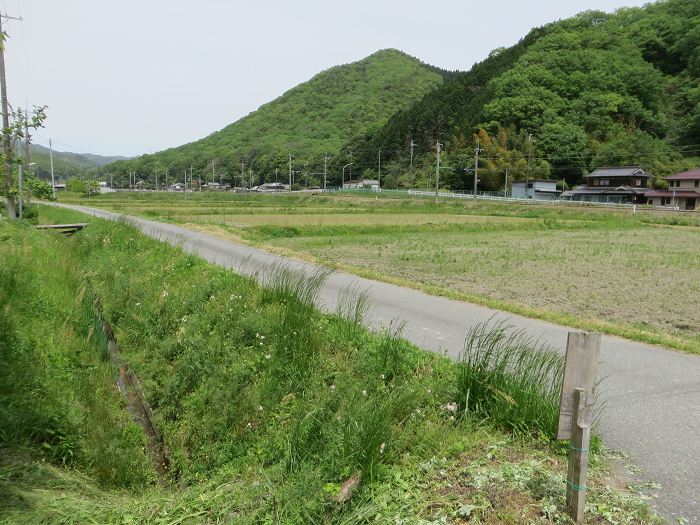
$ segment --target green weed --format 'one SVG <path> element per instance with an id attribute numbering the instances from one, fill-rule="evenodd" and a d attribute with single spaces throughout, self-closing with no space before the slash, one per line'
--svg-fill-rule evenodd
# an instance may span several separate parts
<path id="1" fill-rule="evenodd" d="M 478 324 L 468 332 L 463 353 L 456 372 L 458 399 L 458 409 L 461 414 L 487 419 L 495 424 L 521 433 L 542 434 L 551 438 L 555 437 L 558 420 L 558 406 L 564 363 L 562 355 L 528 337 L 521 331 L 513 331 L 504 321 L 493 324 L 485 323 Z"/>

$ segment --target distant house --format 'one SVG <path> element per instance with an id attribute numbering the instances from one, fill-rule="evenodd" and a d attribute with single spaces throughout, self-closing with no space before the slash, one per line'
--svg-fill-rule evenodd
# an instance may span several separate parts
<path id="1" fill-rule="evenodd" d="M 212 182 L 203 184 L 202 189 L 206 191 L 220 191 L 221 189 L 221 184 L 216 182 Z"/>
<path id="2" fill-rule="evenodd" d="M 650 177 L 643 169 L 637 166 L 624 166 L 622 167 L 607 167 L 599 168 L 587 175 L 588 183 L 574 188 L 561 194 L 563 198 L 576 201 L 641 204 L 645 203 L 645 193 L 647 189 L 647 182 Z"/>
<path id="3" fill-rule="evenodd" d="M 350 180 L 343 183 L 343 189 L 370 189 L 376 191 L 380 189 L 380 185 L 379 180 L 369 179 L 365 179 L 361 180 Z"/>
<path id="4" fill-rule="evenodd" d="M 168 186 L 167 191 L 182 191 L 183 189 L 183 185 L 179 183 L 175 183 Z"/>
<path id="5" fill-rule="evenodd" d="M 117 191 L 109 187 L 106 181 L 100 181 L 99 184 L 99 191 L 101 194 L 114 192 Z"/>
<path id="6" fill-rule="evenodd" d="M 57 183 L 55 184 L 54 185 L 54 190 L 57 191 L 66 191 L 66 184 L 64 183 Z"/>
<path id="7" fill-rule="evenodd" d="M 555 200 L 561 192 L 556 188 L 557 181 L 544 179 L 535 179 L 527 181 L 519 181 L 512 183 L 511 196 L 515 198 L 538 200 Z"/>
<path id="8" fill-rule="evenodd" d="M 644 194 L 648 204 L 658 206 L 669 206 L 676 207 L 683 210 L 693 210 L 700 205 L 700 168 L 680 173 L 663 178 L 668 182 L 669 188 L 666 190 L 649 190 Z"/>
<path id="9" fill-rule="evenodd" d="M 272 182 L 270 183 L 265 183 L 258 186 L 253 187 L 250 191 L 266 193 L 286 192 L 289 188 L 289 186 L 285 184 L 277 182 Z"/>

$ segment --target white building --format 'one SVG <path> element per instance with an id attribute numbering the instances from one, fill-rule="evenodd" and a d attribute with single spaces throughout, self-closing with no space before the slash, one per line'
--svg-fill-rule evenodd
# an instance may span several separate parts
<path id="1" fill-rule="evenodd" d="M 554 200 L 559 196 L 560 192 L 556 187 L 557 181 L 553 180 L 539 179 L 534 179 L 527 182 L 523 181 L 512 182 L 511 197 L 516 198 L 538 200 Z"/>
<path id="2" fill-rule="evenodd" d="M 343 183 L 343 189 L 370 189 L 376 191 L 380 190 L 380 184 L 378 180 L 370 179 L 365 179 L 361 180 L 350 180 Z"/>

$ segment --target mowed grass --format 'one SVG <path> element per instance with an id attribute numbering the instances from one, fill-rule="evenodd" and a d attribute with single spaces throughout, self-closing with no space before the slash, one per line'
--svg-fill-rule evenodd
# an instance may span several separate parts
<path id="1" fill-rule="evenodd" d="M 430 199 L 341 194 L 331 196 L 189 195 L 186 202 L 182 194 L 110 194 L 80 202 L 179 223 L 361 274 L 576 327 L 592 329 L 693 352 L 700 352 L 700 213 L 617 210 L 590 207 L 513 204 L 448 200 L 437 205 Z"/>

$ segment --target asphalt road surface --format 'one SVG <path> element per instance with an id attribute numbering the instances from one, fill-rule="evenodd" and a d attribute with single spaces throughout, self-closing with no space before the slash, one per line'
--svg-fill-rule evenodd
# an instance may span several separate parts
<path id="1" fill-rule="evenodd" d="M 700 356 L 686 354 L 610 336 L 603 336 L 599 376 L 604 378 L 603 391 L 606 407 L 600 425 L 600 434 L 607 446 L 630 453 L 633 462 L 639 467 L 638 478 L 660 484 L 660 488 L 652 488 L 649 492 L 659 495 L 652 500 L 656 510 L 675 522 L 677 517 L 682 517 L 692 524 L 700 524 Z M 404 337 L 426 350 L 446 352 L 448 356 L 457 357 L 462 350 L 466 331 L 478 322 L 505 320 L 511 325 L 564 351 L 569 328 L 498 311 L 340 272 L 332 272 L 320 293 L 321 308 L 335 310 L 340 292 L 349 288 L 368 293 L 371 304 L 366 323 L 372 327 L 387 326 L 394 320 L 405 321 Z M 264 276 L 266 268 L 281 264 L 300 271 L 310 272 L 316 268 L 311 265 L 177 226 L 134 217 L 128 217 L 147 235 L 181 247 L 209 261 L 245 274 Z M 104 219 L 117 219 L 121 214 L 86 207 L 64 205 Z"/>

